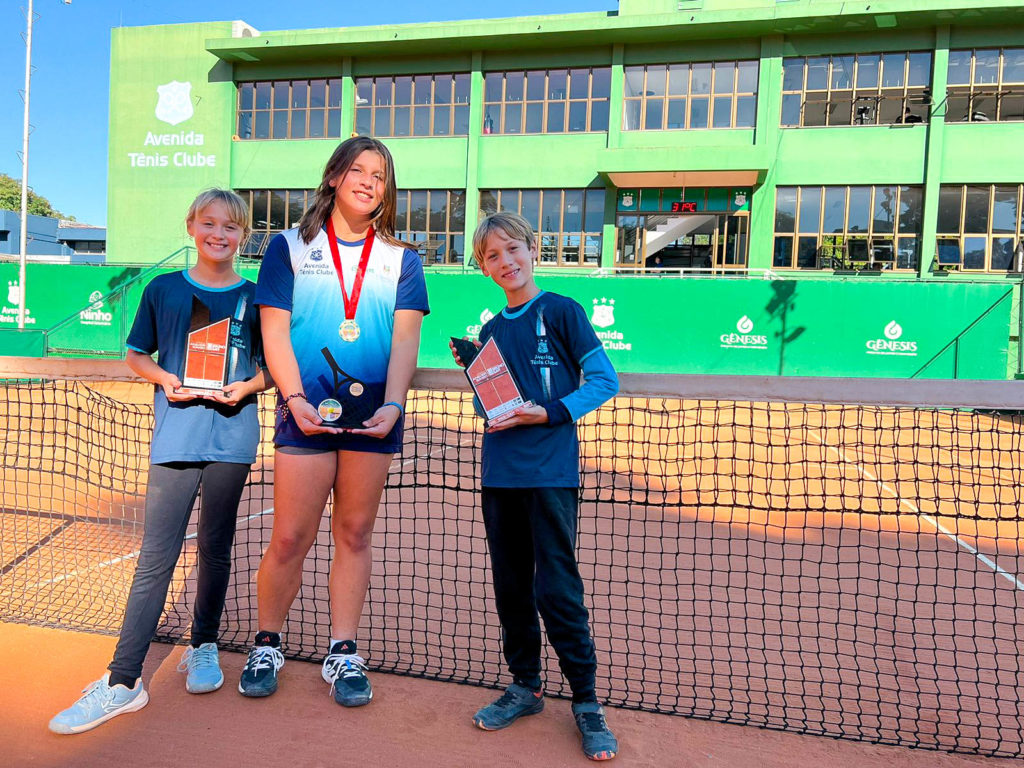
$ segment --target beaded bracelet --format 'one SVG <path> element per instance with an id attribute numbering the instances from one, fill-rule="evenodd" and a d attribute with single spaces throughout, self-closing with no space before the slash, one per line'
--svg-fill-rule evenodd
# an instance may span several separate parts
<path id="1" fill-rule="evenodd" d="M 383 403 L 381 407 L 389 406 L 394 406 L 399 409 L 400 415 L 404 415 L 404 408 L 398 402 L 390 401 Z"/>
<path id="2" fill-rule="evenodd" d="M 283 420 L 287 419 L 290 412 L 288 405 L 289 401 L 295 398 L 300 398 L 309 402 L 305 394 L 301 392 L 297 392 L 285 397 L 281 403 L 277 406 L 276 411 L 277 415 Z"/>

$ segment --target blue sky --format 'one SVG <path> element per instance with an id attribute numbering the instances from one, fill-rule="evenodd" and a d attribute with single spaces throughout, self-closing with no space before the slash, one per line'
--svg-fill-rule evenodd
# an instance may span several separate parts
<path id="1" fill-rule="evenodd" d="M 356 3 L 337 0 L 154 0 L 75 0 L 68 6 L 61 0 L 35 0 L 36 19 L 33 30 L 31 114 L 29 185 L 38 193 L 48 198 L 57 209 L 84 222 L 105 226 L 110 30 L 115 27 L 241 19 L 262 31 L 340 26 L 354 26 L 611 10 L 617 7 L 617 0 L 507 0 L 500 4 L 485 4 L 475 0 L 443 0 L 429 4 L 420 0 L 392 0 L 387 3 Z M 23 114 L 22 92 L 25 73 L 25 0 L 1 0 L 0 13 L 0 172 L 20 179 Z"/>

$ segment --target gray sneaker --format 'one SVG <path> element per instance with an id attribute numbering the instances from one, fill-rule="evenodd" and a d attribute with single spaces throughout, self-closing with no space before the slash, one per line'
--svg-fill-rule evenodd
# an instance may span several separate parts
<path id="1" fill-rule="evenodd" d="M 478 711 L 474 716 L 473 720 L 475 725 L 484 730 L 498 730 L 507 727 L 521 717 L 541 712 L 544 707 L 543 690 L 535 691 L 513 682 L 498 699 Z"/>
<path id="2" fill-rule="evenodd" d="M 618 742 L 606 724 L 603 708 L 596 701 L 575 703 L 571 707 L 578 728 L 581 734 L 583 751 L 587 758 L 597 761 L 609 760 L 615 757 L 618 752 Z"/>
<path id="3" fill-rule="evenodd" d="M 85 689 L 82 697 L 69 708 L 54 716 L 49 723 L 49 730 L 58 734 L 74 734 L 87 731 L 119 715 L 139 710 L 148 704 L 149 697 L 143 686 L 141 679 L 137 680 L 133 689 L 127 689 L 124 685 L 109 686 L 109 673 Z"/>

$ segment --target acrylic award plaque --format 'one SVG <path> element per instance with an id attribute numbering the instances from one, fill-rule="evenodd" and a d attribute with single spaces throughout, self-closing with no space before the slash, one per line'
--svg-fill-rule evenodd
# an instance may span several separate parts
<path id="1" fill-rule="evenodd" d="M 483 409 L 489 424 L 494 425 L 510 418 L 520 411 L 524 406 L 533 405 L 531 401 L 525 400 L 497 344 L 492 337 L 482 346 L 465 369 L 466 375 Z"/>
<path id="2" fill-rule="evenodd" d="M 348 374 L 338 365 L 329 348 L 323 347 L 321 352 L 331 369 L 334 382 L 327 382 L 322 376 L 320 380 L 330 395 L 316 404 L 318 413 L 326 426 L 350 429 L 363 427 L 364 423 L 378 409 L 368 389 L 363 382 Z"/>
<path id="3" fill-rule="evenodd" d="M 193 295 L 190 328 L 187 338 L 184 371 L 179 392 L 203 396 L 222 392 L 227 380 L 232 318 L 225 318 L 216 322 L 210 322 L 210 310 L 197 296 Z"/>

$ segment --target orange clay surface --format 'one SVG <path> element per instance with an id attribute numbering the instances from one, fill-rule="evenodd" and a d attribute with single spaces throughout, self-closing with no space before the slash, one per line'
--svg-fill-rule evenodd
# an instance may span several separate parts
<path id="1" fill-rule="evenodd" d="M 244 656 L 227 653 L 221 656 L 227 682 L 219 692 L 200 696 L 186 694 L 183 676 L 174 671 L 182 649 L 162 644 L 152 645 L 143 676 L 152 700 L 141 712 L 122 716 L 88 733 L 61 737 L 47 731 L 48 718 L 75 700 L 81 688 L 102 674 L 116 641 L 111 637 L 0 623 L 0 646 L 4 651 L 0 672 L 0 744 L 4 765 L 80 767 L 285 766 L 460 768 L 492 767 L 549 768 L 592 765 L 580 752 L 567 701 L 549 699 L 544 713 L 524 719 L 502 732 L 482 732 L 471 725 L 471 714 L 495 694 L 487 689 L 374 673 L 375 698 L 368 707 L 348 711 L 332 702 L 317 665 L 290 661 L 282 671 L 280 691 L 269 699 L 247 700 L 235 690 Z M 621 754 L 609 766 L 760 768 L 903 768 L 998 768 L 1018 764 L 1010 760 L 964 756 L 792 734 L 633 711 L 608 709 L 608 718 L 621 742 Z"/>

